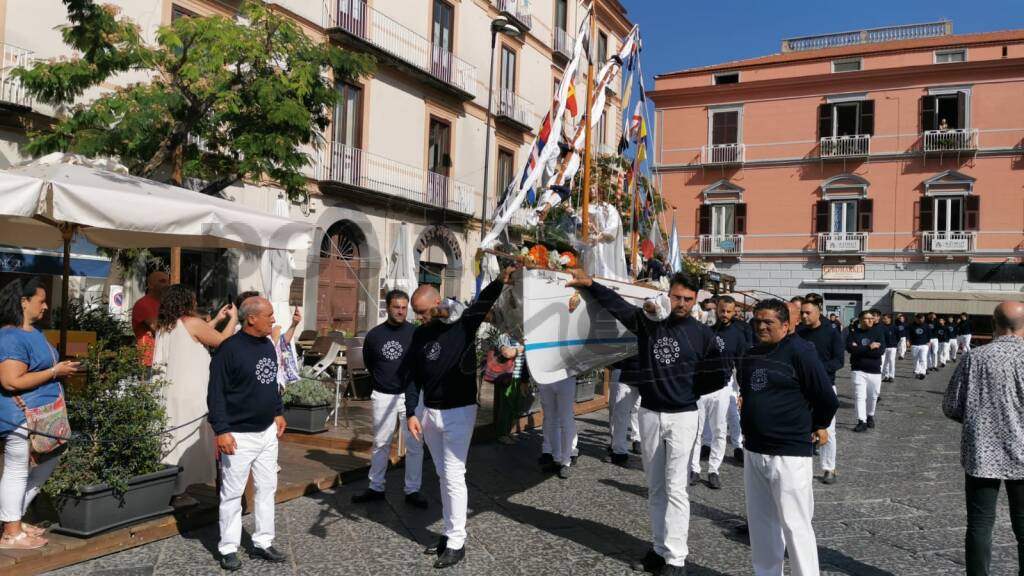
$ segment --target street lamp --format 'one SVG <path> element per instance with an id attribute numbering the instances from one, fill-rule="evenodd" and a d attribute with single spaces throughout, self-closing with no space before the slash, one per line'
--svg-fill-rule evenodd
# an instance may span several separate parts
<path id="1" fill-rule="evenodd" d="M 510 37 L 519 37 L 523 31 L 515 24 L 505 17 L 497 17 L 491 23 L 491 39 L 490 62 L 487 105 L 486 115 L 484 179 L 482 198 L 481 227 L 481 242 L 484 238 L 489 186 L 490 140 L 491 133 L 494 60 L 497 34 L 502 33 Z"/>

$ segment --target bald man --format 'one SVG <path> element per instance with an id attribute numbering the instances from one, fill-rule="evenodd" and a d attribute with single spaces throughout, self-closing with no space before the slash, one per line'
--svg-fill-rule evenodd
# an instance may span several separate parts
<path id="1" fill-rule="evenodd" d="M 156 323 L 162 297 L 169 284 L 169 277 L 167 273 L 162 271 L 153 271 L 147 276 L 146 287 L 146 294 L 136 302 L 132 309 L 132 327 L 142 358 L 143 364 L 148 367 L 152 366 L 155 343 Z"/>
<path id="2" fill-rule="evenodd" d="M 468 493 L 465 479 L 466 463 L 477 412 L 477 387 L 476 332 L 502 291 L 515 268 L 507 268 L 501 276 L 481 291 L 476 301 L 469 308 L 453 300 L 443 301 L 436 288 L 423 284 L 414 293 L 411 300 L 413 310 L 421 324 L 413 334 L 409 350 L 399 369 L 399 376 L 406 384 L 405 405 L 409 432 L 416 438 L 425 441 L 430 451 L 441 486 L 444 532 L 438 543 L 424 552 L 438 556 L 434 568 L 445 568 L 456 565 L 464 559 L 465 551 Z M 422 391 L 423 412 L 416 411 Z"/>
<path id="3" fill-rule="evenodd" d="M 1001 483 L 1005 484 L 1013 529 L 1018 545 L 1019 563 L 1024 561 L 1024 483 L 1024 416 L 1019 403 L 1024 396 L 1024 302 L 1008 301 L 998 305 L 993 314 L 993 340 L 989 345 L 966 352 L 949 383 L 943 402 L 943 411 L 946 416 L 962 424 L 961 461 L 965 474 L 967 529 L 965 541 L 967 574 L 990 574 L 992 532 L 996 517 L 996 506 Z"/>

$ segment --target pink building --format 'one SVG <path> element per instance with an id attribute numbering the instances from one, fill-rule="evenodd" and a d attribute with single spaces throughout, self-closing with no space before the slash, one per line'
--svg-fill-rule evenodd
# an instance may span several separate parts
<path id="1" fill-rule="evenodd" d="M 656 170 L 665 199 L 676 208 L 682 248 L 714 260 L 718 269 L 738 277 L 738 288 L 759 289 L 785 297 L 812 291 L 823 293 L 830 309 L 848 317 L 863 307 L 989 314 L 994 298 L 1019 297 L 1024 286 L 1024 47 L 1024 30 L 952 36 L 949 21 L 784 40 L 781 54 L 659 75 L 652 96 L 656 104 Z"/>

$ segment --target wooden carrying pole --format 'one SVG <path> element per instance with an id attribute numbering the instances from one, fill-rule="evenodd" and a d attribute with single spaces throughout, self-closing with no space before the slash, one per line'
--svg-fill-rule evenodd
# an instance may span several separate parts
<path id="1" fill-rule="evenodd" d="M 170 284 L 181 284 L 181 247 L 175 246 L 170 248 Z M 174 155 L 174 164 L 172 176 L 172 183 L 176 186 L 181 187 L 183 182 L 183 147 L 180 145 L 176 147 Z"/>
<path id="2" fill-rule="evenodd" d="M 581 206 L 582 218 L 581 234 L 586 238 L 590 236 L 589 217 L 591 164 L 592 156 L 592 128 L 594 72 L 593 53 L 592 46 L 595 41 L 597 32 L 596 25 L 596 0 L 591 9 L 591 30 L 589 42 L 587 46 L 588 62 L 585 120 L 585 140 L 583 186 Z"/>

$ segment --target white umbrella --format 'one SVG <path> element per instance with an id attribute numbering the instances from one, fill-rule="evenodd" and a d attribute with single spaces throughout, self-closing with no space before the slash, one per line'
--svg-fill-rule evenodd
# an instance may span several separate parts
<path id="1" fill-rule="evenodd" d="M 391 252 L 385 283 L 386 287 L 390 290 L 398 289 L 410 294 L 417 288 L 417 263 L 415 262 L 413 249 L 407 223 L 404 222 L 400 224 Z"/>

